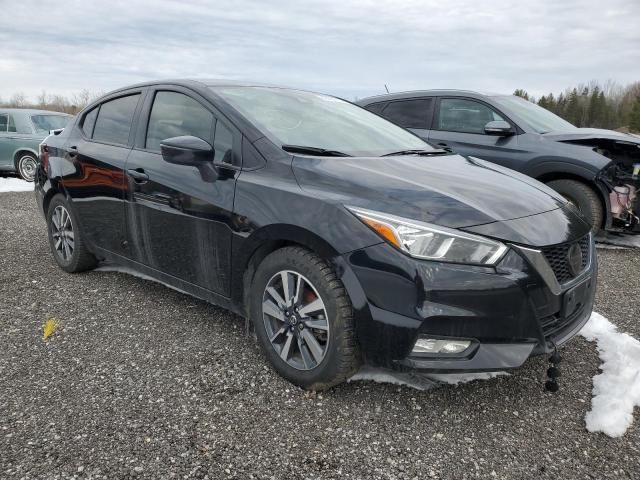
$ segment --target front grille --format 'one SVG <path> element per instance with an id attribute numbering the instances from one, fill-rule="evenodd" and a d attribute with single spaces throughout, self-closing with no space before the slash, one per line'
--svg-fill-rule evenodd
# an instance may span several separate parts
<path id="1" fill-rule="evenodd" d="M 579 246 L 582 254 L 581 268 L 577 275 L 585 269 L 589 262 L 590 250 L 590 237 L 588 235 L 576 242 L 573 242 L 542 248 L 542 252 L 553 271 L 559 284 L 563 284 L 574 278 L 569 267 L 568 253 L 571 247 L 577 242 Z"/>

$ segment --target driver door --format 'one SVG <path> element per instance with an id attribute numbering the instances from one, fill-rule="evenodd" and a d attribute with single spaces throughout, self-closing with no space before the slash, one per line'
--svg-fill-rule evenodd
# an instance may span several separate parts
<path id="1" fill-rule="evenodd" d="M 431 145 L 450 148 L 456 153 L 467 156 L 473 156 L 511 168 L 517 169 L 517 163 L 516 156 L 521 152 L 518 148 L 518 135 L 503 136 L 487 135 L 484 131 L 484 127 L 489 121 L 500 120 L 509 121 L 487 104 L 473 99 L 457 97 L 453 98 L 439 98 L 436 108 L 432 127 L 428 139 Z"/>
<path id="2" fill-rule="evenodd" d="M 125 168 L 129 189 L 126 211 L 128 249 L 130 258 L 165 275 L 169 283 L 176 284 L 176 279 L 225 296 L 229 296 L 231 245 L 232 232 L 229 228 L 233 207 L 236 178 L 239 171 L 238 152 L 239 133 L 217 116 L 204 100 L 194 93 L 177 88 L 170 90 L 159 89 L 149 95 L 143 113 L 142 133 L 136 140 L 136 146 L 129 155 Z M 160 149 L 160 141 L 181 135 L 191 135 L 202 139 L 214 146 L 216 168 L 224 168 L 225 174 L 213 179 L 211 175 L 204 175 L 197 167 L 168 163 L 163 159 Z"/>

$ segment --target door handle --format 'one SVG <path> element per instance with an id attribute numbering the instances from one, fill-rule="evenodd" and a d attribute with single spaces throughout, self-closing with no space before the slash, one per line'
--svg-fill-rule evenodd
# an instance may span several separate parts
<path id="1" fill-rule="evenodd" d="M 127 172 L 130 177 L 137 183 L 142 184 L 147 182 L 149 178 L 149 177 L 146 173 L 145 174 L 143 169 L 140 168 L 136 169 L 128 169 Z"/>
<path id="2" fill-rule="evenodd" d="M 78 152 L 77 146 L 70 146 L 69 149 L 68 153 L 69 157 L 74 158 L 77 156 Z"/>
<path id="3" fill-rule="evenodd" d="M 439 142 L 438 145 L 444 147 L 448 146 L 447 145 L 447 143 L 443 142 Z"/>

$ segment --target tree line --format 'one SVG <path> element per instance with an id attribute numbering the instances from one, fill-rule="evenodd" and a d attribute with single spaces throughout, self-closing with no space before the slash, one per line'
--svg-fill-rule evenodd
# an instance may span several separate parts
<path id="1" fill-rule="evenodd" d="M 23 93 L 15 93 L 6 100 L 3 100 L 0 96 L 0 107 L 11 108 L 32 108 L 66 113 L 74 115 L 81 110 L 92 101 L 102 95 L 102 93 L 94 93 L 86 89 L 68 96 L 57 94 L 49 94 L 45 91 L 38 95 L 35 102 L 31 100 Z"/>
<path id="2" fill-rule="evenodd" d="M 578 127 L 586 127 L 616 129 L 623 131 L 640 132 L 640 81 L 623 87 L 611 81 L 601 84 L 594 81 L 567 89 L 556 96 L 552 92 L 537 99 L 529 95 L 525 89 L 516 89 L 514 94 L 530 101 L 558 115 Z M 69 96 L 50 94 L 44 91 L 38 96 L 35 102 L 31 101 L 22 93 L 16 93 L 4 101 L 0 97 L 0 107 L 13 108 L 34 108 L 75 114 L 103 93 L 93 93 L 86 89 Z"/>
<path id="3" fill-rule="evenodd" d="M 604 84 L 594 81 L 587 84 L 580 84 L 572 88 L 568 88 L 556 96 L 552 93 L 536 98 L 529 95 L 525 89 L 516 89 L 514 94 L 530 101 L 554 113 L 578 127 L 613 129 L 628 132 L 640 132 L 640 82 L 636 82 L 624 87 L 610 81 Z"/>

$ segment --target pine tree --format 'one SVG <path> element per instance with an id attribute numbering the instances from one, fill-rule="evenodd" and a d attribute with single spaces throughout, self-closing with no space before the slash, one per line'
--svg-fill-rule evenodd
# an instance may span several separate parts
<path id="1" fill-rule="evenodd" d="M 529 96 L 525 89 L 516 89 L 513 94 L 513 95 L 529 100 Z"/>
<path id="2" fill-rule="evenodd" d="M 565 110 L 566 106 L 566 101 L 565 97 L 563 93 L 559 93 L 558 99 L 556 103 L 556 108 L 554 112 L 555 113 L 560 116 L 564 118 L 566 118 L 566 114 Z"/>
<path id="3" fill-rule="evenodd" d="M 588 107 L 587 115 L 587 119 L 586 126 L 592 127 L 601 126 L 604 112 L 602 104 L 600 100 L 600 91 L 598 86 L 595 86 L 591 94 Z"/>
<path id="4" fill-rule="evenodd" d="M 552 92 L 547 96 L 546 100 L 547 106 L 546 108 L 552 112 L 555 112 L 557 108 L 556 101 Z"/>
<path id="5" fill-rule="evenodd" d="M 564 118 L 575 125 L 580 127 L 581 117 L 581 113 L 579 96 L 576 88 L 574 88 L 569 95 L 567 102 Z"/>
<path id="6" fill-rule="evenodd" d="M 635 100 L 629 116 L 629 129 L 636 132 L 640 132 L 640 95 Z"/>
<path id="7" fill-rule="evenodd" d="M 539 106 L 548 110 L 549 110 L 548 101 L 547 103 L 547 99 L 544 95 L 542 96 L 541 96 L 537 103 Z"/>

